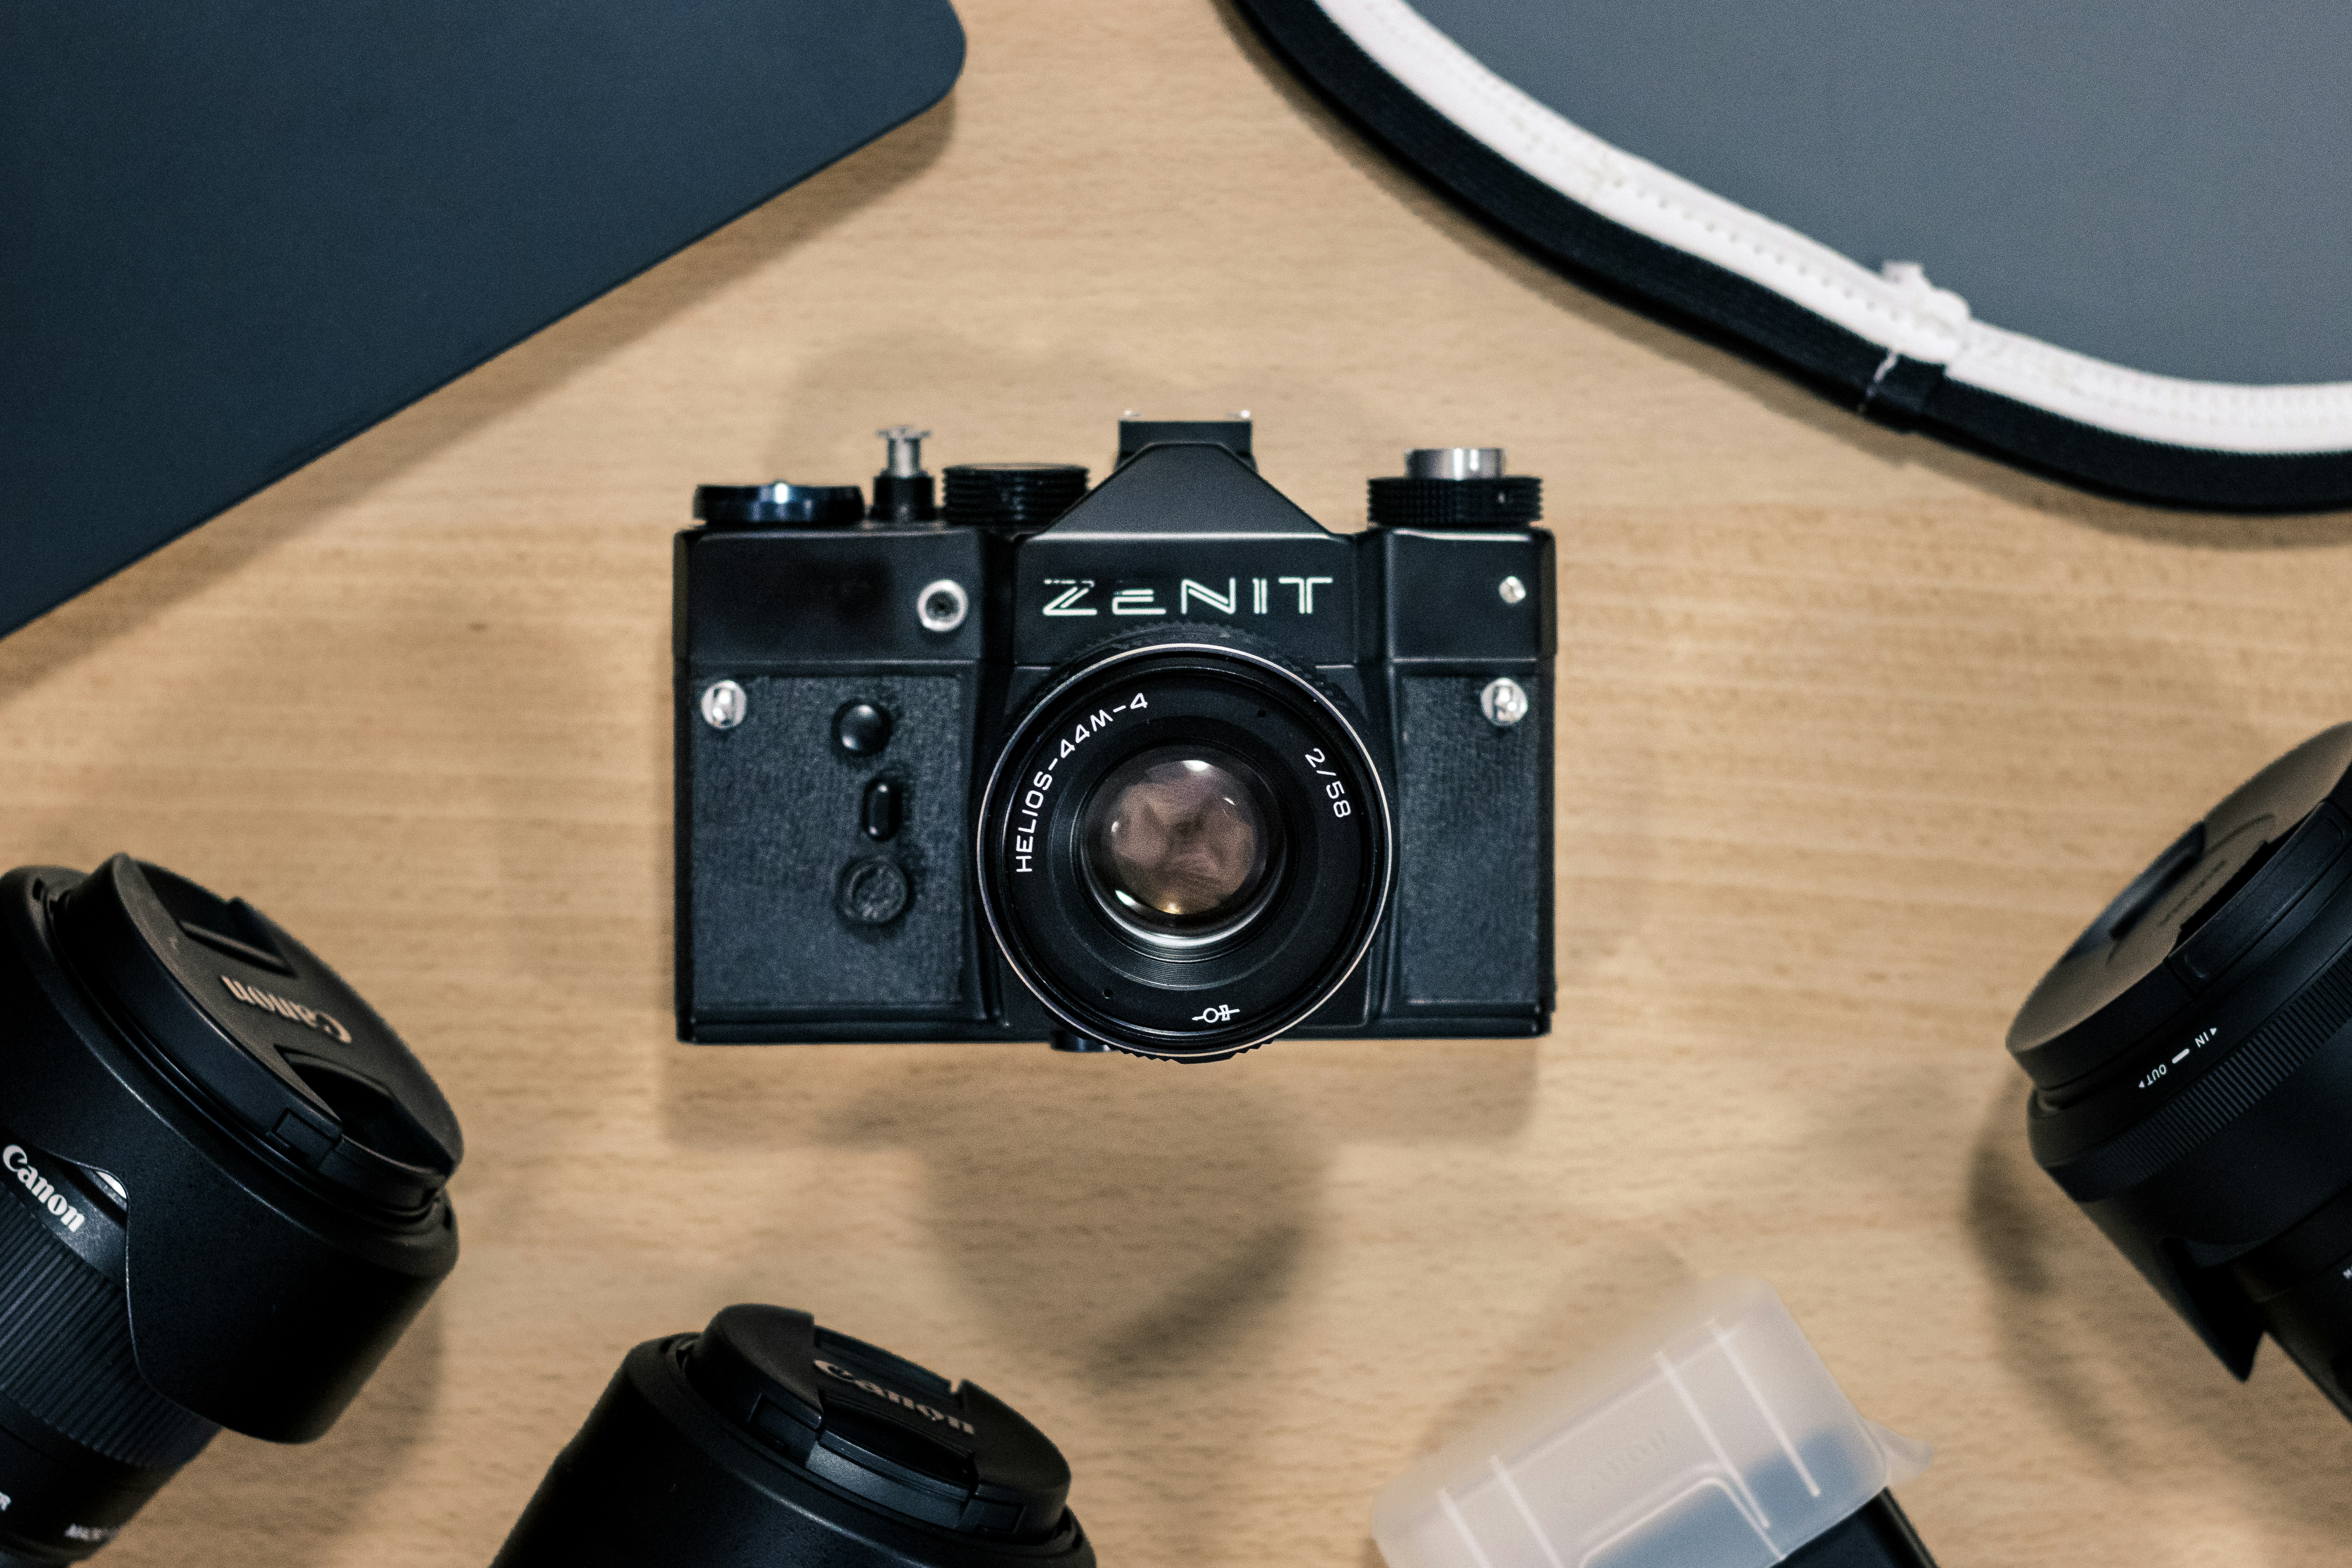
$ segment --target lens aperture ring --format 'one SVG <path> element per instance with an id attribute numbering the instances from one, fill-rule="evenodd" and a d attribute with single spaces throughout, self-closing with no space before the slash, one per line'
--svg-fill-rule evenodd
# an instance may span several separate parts
<path id="1" fill-rule="evenodd" d="M 176 1468 L 201 1449 L 216 1427 L 155 1392 L 137 1370 L 121 1287 L 104 1277 L 51 1236 L 23 1205 L 0 1193 L 0 1391 L 65 1439 L 121 1464 L 143 1468 Z"/>
<path id="2" fill-rule="evenodd" d="M 2291 1001 L 2273 1013 L 2245 1041 L 2162 1108 L 2124 1133 L 2081 1154 L 2044 1167 L 2077 1203 L 2095 1203 L 2135 1188 L 2204 1142 L 2282 1085 L 2352 1025 L 2352 945 L 2347 945 Z"/>

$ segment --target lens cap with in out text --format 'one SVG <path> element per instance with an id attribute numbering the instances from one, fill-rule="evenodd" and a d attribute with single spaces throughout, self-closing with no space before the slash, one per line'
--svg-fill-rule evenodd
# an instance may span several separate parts
<path id="1" fill-rule="evenodd" d="M 2235 790 L 2153 861 L 2079 938 L 2038 984 L 2011 1026 L 2008 1047 L 2042 1090 L 2058 1090 L 2096 1071 L 2198 1000 L 2240 982 L 2307 925 L 2352 867 L 2352 723 L 2315 735 Z"/>
<path id="2" fill-rule="evenodd" d="M 687 1378 L 705 1398 L 813 1474 L 862 1499 L 943 1528 L 1020 1538 L 1045 1536 L 1065 1513 L 1070 1478 L 1066 1463 L 1053 1443 L 1017 1413 L 970 1383 L 956 1385 L 919 1365 L 850 1337 L 817 1327 L 811 1314 L 778 1307 L 740 1304 L 722 1310 L 684 1355 Z"/>

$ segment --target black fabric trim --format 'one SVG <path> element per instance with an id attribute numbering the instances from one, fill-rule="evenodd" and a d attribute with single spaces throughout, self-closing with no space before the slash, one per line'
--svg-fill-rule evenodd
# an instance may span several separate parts
<path id="1" fill-rule="evenodd" d="M 1864 391 L 1855 411 L 1890 426 L 1906 431 L 1917 428 L 1945 379 L 1945 367 L 1935 363 L 1909 359 L 1890 352 Z"/>
<path id="2" fill-rule="evenodd" d="M 1941 366 L 1897 356 L 1759 284 L 1609 220 L 1525 173 L 1464 131 L 1381 68 L 1312 0 L 1233 0 L 1270 48 L 1339 115 L 1469 215 L 1526 252 L 1607 297 L 1795 378 L 1828 398 L 1895 427 L 1917 430 L 2083 487 L 2166 505 L 2245 511 L 2306 511 L 2352 507 L 2352 452 L 2247 454 L 2175 446 L 2105 429 L 1947 378 Z"/>
<path id="3" fill-rule="evenodd" d="M 2165 504 L 2224 510 L 2294 512 L 2339 510 L 2352 505 L 2352 453 L 2242 454 L 2146 440 L 2079 422 L 1996 393 L 1947 380 L 1935 401 L 1932 426 L 1954 441 L 2091 488 Z"/>

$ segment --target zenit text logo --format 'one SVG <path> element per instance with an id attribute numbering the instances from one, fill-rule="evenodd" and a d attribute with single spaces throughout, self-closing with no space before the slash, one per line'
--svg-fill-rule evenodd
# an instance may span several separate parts
<path id="1" fill-rule="evenodd" d="M 0 1152 L 0 1165 L 25 1187 L 36 1202 L 69 1232 L 79 1232 L 86 1223 L 86 1215 L 49 1183 L 30 1162 L 26 1152 L 20 1146 L 11 1143 Z"/>
<path id="2" fill-rule="evenodd" d="M 863 1391 L 920 1415 L 934 1422 L 940 1422 L 968 1435 L 976 1435 L 976 1428 L 966 1421 L 940 1411 L 823 1359 L 813 1362 L 816 1369 L 833 1377 L 851 1384 Z"/>
<path id="3" fill-rule="evenodd" d="M 1162 601 L 1163 588 L 1151 586 L 1117 588 L 1108 595 L 1108 613 L 1115 616 L 1143 617 L 1193 615 L 1199 609 L 1235 617 L 1244 613 L 1244 581 L 1247 582 L 1247 615 L 1264 616 L 1278 609 L 1307 616 L 1317 612 L 1316 588 L 1335 583 L 1330 576 L 1227 577 L 1222 588 L 1190 578 L 1182 579 L 1174 593 L 1172 605 Z M 1101 613 L 1095 579 L 1043 579 L 1047 589 L 1057 590 L 1041 611 L 1048 617 L 1089 617 Z"/>
<path id="4" fill-rule="evenodd" d="M 237 999 L 251 1006 L 274 1013 L 347 1044 L 353 1040 L 347 1029 L 331 1015 L 280 997 L 259 987 L 241 983 L 224 974 L 220 977 L 225 987 Z"/>

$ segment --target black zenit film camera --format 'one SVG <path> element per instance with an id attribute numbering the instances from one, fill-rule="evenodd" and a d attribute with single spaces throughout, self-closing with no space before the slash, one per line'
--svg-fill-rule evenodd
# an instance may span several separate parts
<path id="1" fill-rule="evenodd" d="M 1277 1037 L 1528 1037 L 1546 1030 L 1551 1005 L 1553 552 L 1534 477 L 1507 475 L 1495 448 L 1415 451 L 1404 477 L 1371 480 L 1370 529 L 1334 534 L 1258 477 L 1244 417 L 1218 422 L 1122 421 L 1118 466 L 1092 492 L 1075 466 L 977 465 L 947 468 L 943 509 L 919 461 L 921 433 L 895 428 L 870 507 L 856 487 L 704 487 L 676 545 L 677 987 L 680 1037 L 703 1042 L 1036 1039 L 1179 1059 L 1219 1059 Z"/>

